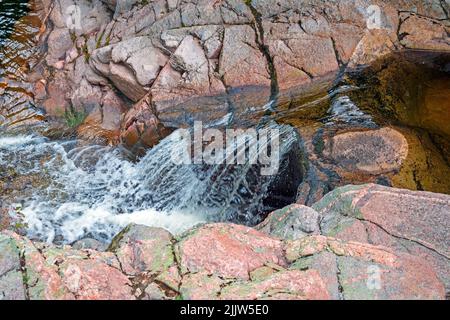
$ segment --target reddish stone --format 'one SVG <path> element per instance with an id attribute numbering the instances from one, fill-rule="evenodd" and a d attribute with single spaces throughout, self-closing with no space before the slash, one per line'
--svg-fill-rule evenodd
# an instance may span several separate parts
<path id="1" fill-rule="evenodd" d="M 132 147 L 138 144 L 140 144 L 146 147 L 152 147 L 165 137 L 170 134 L 171 130 L 164 127 L 152 111 L 151 104 L 151 96 L 147 96 L 135 105 L 125 116 L 121 130 L 121 139 L 127 146 Z"/>
<path id="2" fill-rule="evenodd" d="M 220 276 L 231 278 L 249 279 L 249 273 L 253 270 L 262 266 L 268 263 L 274 263 L 282 266 L 286 265 L 283 255 L 282 242 L 278 240 L 271 238 L 253 229 L 243 226 L 230 224 L 218 223 L 204 226 L 194 230 L 187 236 L 180 241 L 177 246 L 182 270 L 184 272 L 195 272 L 203 270 L 209 273 L 213 273 Z"/>
<path id="3" fill-rule="evenodd" d="M 118 270 L 99 261 L 93 260 L 70 259 L 60 266 L 64 284 L 74 295 L 78 300 L 130 300 L 135 298 L 132 294 L 131 284 L 128 278 Z"/>
<path id="4" fill-rule="evenodd" d="M 261 281 L 257 281 L 249 283 L 242 284 L 238 282 L 222 289 L 220 296 L 221 299 L 230 300 L 253 300 L 257 299 L 310 300 L 329 300 L 330 296 L 325 284 L 319 273 L 315 270 L 300 271 L 298 270 L 291 270 L 277 273 Z"/>
<path id="5" fill-rule="evenodd" d="M 365 229 L 358 227 L 358 231 L 353 238 L 359 241 L 366 239 L 370 243 L 388 246 L 397 250 L 414 253 L 431 264 L 447 287 L 450 285 L 449 273 L 450 267 L 448 262 L 450 255 L 448 243 L 450 242 L 450 197 L 446 195 L 427 192 L 416 192 L 370 184 L 361 186 L 348 186 L 337 189 L 327 195 L 313 206 L 323 217 L 320 228 L 324 234 L 347 240 L 352 240 L 352 230 L 356 228 L 355 224 L 364 223 Z"/>

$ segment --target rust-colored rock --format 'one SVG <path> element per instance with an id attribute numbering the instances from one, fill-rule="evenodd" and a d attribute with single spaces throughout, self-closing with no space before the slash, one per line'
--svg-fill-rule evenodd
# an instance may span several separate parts
<path id="1" fill-rule="evenodd" d="M 325 150 L 323 154 L 330 156 L 341 168 L 350 172 L 359 172 L 377 174 L 399 170 L 404 160 L 408 154 L 408 143 L 404 136 L 399 132 L 390 128 L 384 128 L 372 131 L 360 131 L 338 134 L 332 138 L 331 147 L 331 151 Z"/>
<path id="2" fill-rule="evenodd" d="M 162 139 L 170 134 L 171 130 L 163 126 L 152 110 L 151 105 L 151 96 L 147 96 L 139 102 L 125 115 L 121 128 L 121 140 L 129 147 L 138 146 L 136 147 L 142 146 L 146 148 L 154 146 Z"/>
<path id="3" fill-rule="evenodd" d="M 248 300 L 265 299 L 298 300 L 326 300 L 330 299 L 329 293 L 319 273 L 315 270 L 302 271 L 296 270 L 290 270 L 277 273 L 261 281 L 257 281 L 247 284 L 236 283 L 226 287 L 221 291 L 220 298 L 227 300 L 235 300 L 244 299 Z"/>

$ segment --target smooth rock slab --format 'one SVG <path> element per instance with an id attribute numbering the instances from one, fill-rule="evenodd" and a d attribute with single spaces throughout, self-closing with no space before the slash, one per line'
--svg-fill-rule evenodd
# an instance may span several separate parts
<path id="1" fill-rule="evenodd" d="M 399 132 L 390 128 L 383 128 L 378 130 L 349 132 L 336 135 L 332 139 L 330 151 L 325 151 L 324 154 L 330 153 L 330 157 L 342 168 L 350 172 L 359 171 L 365 173 L 377 174 L 391 172 L 400 168 L 404 160 L 408 154 L 408 143 L 404 136 Z"/>

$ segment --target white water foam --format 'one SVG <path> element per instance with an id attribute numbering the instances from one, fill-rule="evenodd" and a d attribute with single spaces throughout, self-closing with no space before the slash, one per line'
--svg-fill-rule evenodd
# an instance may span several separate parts
<path id="1" fill-rule="evenodd" d="M 77 141 L 50 141 L 42 137 L 30 136 L 0 137 L 0 173 L 14 171 L 17 175 L 28 176 L 35 175 L 41 183 L 30 186 L 21 191 L 21 199 L 13 198 L 14 202 L 21 201 L 24 220 L 28 226 L 28 237 L 49 242 L 69 243 L 84 237 L 92 237 L 107 242 L 127 224 L 132 222 L 164 228 L 175 234 L 182 232 L 199 223 L 211 221 L 233 220 L 237 211 L 243 203 L 246 209 L 239 213 L 250 222 L 253 218 L 252 213 L 260 207 L 266 192 L 268 179 L 253 187 L 255 180 L 251 165 L 243 165 L 231 167 L 221 166 L 175 165 L 171 159 L 173 150 L 180 150 L 184 145 L 180 146 L 169 136 L 152 149 L 139 162 L 131 162 L 119 148 L 99 146 L 79 146 Z M 296 140 L 291 128 L 283 127 L 280 131 L 281 153 Z M 229 208 L 238 208 L 233 211 Z"/>
<path id="2" fill-rule="evenodd" d="M 0 148 L 8 148 L 16 146 L 20 146 L 31 142 L 36 138 L 30 135 L 25 136 L 19 135 L 20 136 L 0 137 Z"/>

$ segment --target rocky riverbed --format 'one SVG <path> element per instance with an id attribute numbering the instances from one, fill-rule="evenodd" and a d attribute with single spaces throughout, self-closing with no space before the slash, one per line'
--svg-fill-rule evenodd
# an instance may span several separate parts
<path id="1" fill-rule="evenodd" d="M 380 1 L 200 0 L 37 0 L 22 4 L 1 35 L 0 130 L 0 298 L 9 299 L 445 299 L 450 291 L 450 130 L 450 78 L 449 3 L 441 0 Z M 197 120 L 207 128 L 224 129 L 275 128 L 279 130 L 281 166 L 276 175 L 264 178 L 257 167 L 246 165 L 174 165 L 168 156 L 181 147 L 172 141 L 177 129 L 192 128 Z"/>
<path id="2" fill-rule="evenodd" d="M 448 240 L 449 240 L 450 196 L 421 192 L 413 192 L 374 185 L 339 187 L 311 207 L 295 204 L 274 212 L 261 224 L 253 228 L 227 223 L 203 224 L 175 237 L 164 229 L 132 224 L 128 226 L 114 238 L 107 248 L 94 239 L 77 241 L 73 246 L 59 246 L 31 241 L 10 231 L 0 232 L 0 292 L 5 299 L 263 299 L 445 299 L 450 283 Z"/>

